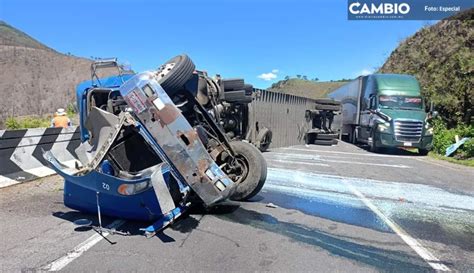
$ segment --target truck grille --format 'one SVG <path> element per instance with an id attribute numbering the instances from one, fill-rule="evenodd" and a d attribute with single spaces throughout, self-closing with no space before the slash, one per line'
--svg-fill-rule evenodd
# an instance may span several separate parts
<path id="1" fill-rule="evenodd" d="M 420 141 L 423 129 L 423 123 L 422 121 L 414 120 L 396 119 L 398 120 L 394 120 L 394 127 L 395 139 L 396 141 L 405 142 L 418 142 Z"/>

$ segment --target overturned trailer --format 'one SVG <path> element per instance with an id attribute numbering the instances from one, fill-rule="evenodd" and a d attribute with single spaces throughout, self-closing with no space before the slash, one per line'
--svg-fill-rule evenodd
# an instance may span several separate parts
<path id="1" fill-rule="evenodd" d="M 251 120 L 255 120 L 255 113 L 249 110 L 252 102 L 260 93 L 254 89 L 252 85 L 245 83 L 244 79 L 238 78 L 222 79 L 219 74 L 213 78 L 209 77 L 206 72 L 198 71 L 199 77 L 203 79 L 199 85 L 196 97 L 200 104 L 210 111 L 211 115 L 222 128 L 229 139 L 236 140 L 243 140 L 251 143 L 263 152 L 268 149 L 272 141 L 272 133 L 271 129 L 263 126 L 259 127 L 251 124 Z"/>
<path id="2" fill-rule="evenodd" d="M 155 223 L 143 229 L 147 235 L 152 235 L 170 223 L 193 203 L 202 203 L 208 207 L 228 198 L 235 200 L 248 200 L 257 194 L 265 183 L 267 170 L 265 159 L 253 145 L 240 141 L 232 141 L 212 115 L 215 109 L 206 109 L 198 100 L 205 84 L 207 90 L 213 83 L 196 71 L 193 62 L 185 55 L 180 55 L 170 60 L 156 70 L 137 74 L 125 74 L 115 60 L 107 60 L 94 63 L 92 67 L 92 80 L 79 85 L 77 89 L 77 99 L 79 111 L 82 144 L 75 150 L 81 162 L 73 173 L 55 159 L 51 152 L 45 152 L 44 156 L 54 169 L 65 178 L 64 201 L 66 206 L 81 211 L 106 215 L 120 218 L 151 221 Z M 118 75 L 106 78 L 98 78 L 96 70 L 102 67 L 117 67 Z"/>

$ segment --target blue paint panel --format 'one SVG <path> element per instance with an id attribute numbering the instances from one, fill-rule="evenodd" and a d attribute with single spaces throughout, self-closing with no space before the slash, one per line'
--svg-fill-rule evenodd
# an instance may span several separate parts
<path id="1" fill-rule="evenodd" d="M 95 87 L 110 88 L 114 89 L 118 91 L 118 89 L 122 83 L 130 79 L 135 74 L 128 74 L 120 76 L 116 75 L 117 76 L 112 76 L 100 79 L 100 86 L 96 85 L 99 82 L 90 80 L 89 81 L 85 81 L 77 85 L 76 90 L 76 97 L 78 110 L 80 114 L 81 141 L 84 142 L 89 138 L 89 134 L 84 125 L 85 125 L 86 115 L 87 103 L 86 99 L 88 90 Z"/>
<path id="2" fill-rule="evenodd" d="M 50 158 L 51 167 L 59 174 L 65 178 L 64 197 L 64 201 L 65 205 L 73 209 L 91 213 L 97 213 L 97 207 L 96 194 L 99 193 L 101 213 L 113 217 L 146 221 L 158 219 L 163 214 L 152 186 L 143 192 L 133 195 L 123 196 L 118 193 L 118 189 L 121 184 L 134 184 L 149 181 L 149 177 L 133 180 L 128 180 L 122 179 L 95 171 L 91 171 L 83 175 L 70 175 L 62 171 L 58 163 L 54 158 Z M 164 168 L 162 170 L 165 181 L 168 181 L 170 178 L 168 169 Z"/>

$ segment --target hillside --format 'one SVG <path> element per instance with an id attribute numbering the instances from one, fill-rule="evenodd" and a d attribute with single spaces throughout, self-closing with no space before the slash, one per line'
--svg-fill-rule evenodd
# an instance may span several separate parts
<path id="1" fill-rule="evenodd" d="M 268 90 L 271 91 L 289 94 L 310 98 L 319 98 L 326 97 L 327 94 L 348 82 L 345 81 L 319 82 L 295 78 L 291 78 L 293 79 L 283 80 L 273 84 Z"/>
<path id="2" fill-rule="evenodd" d="M 413 74 L 419 79 L 424 95 L 435 104 L 442 117 L 452 126 L 462 122 L 467 123 L 472 122 L 474 101 L 474 8 L 456 15 L 450 20 L 443 20 L 434 25 L 422 29 L 401 43 L 391 54 L 379 72 L 384 73 L 402 73 Z"/>
<path id="3" fill-rule="evenodd" d="M 52 49 L 39 42 L 25 33 L 19 30 L 12 27 L 5 22 L 0 20 L 0 45 L 8 46 L 12 46 L 32 48 L 39 49 L 48 50 L 52 51 Z"/>
<path id="4" fill-rule="evenodd" d="M 53 113 L 59 107 L 65 108 L 71 103 L 75 102 L 75 87 L 79 82 L 90 79 L 90 65 L 92 61 L 88 59 L 65 55 L 57 52 L 4 22 L 0 22 L 0 72 L 0 114 L 0 130 L 4 127 L 5 119 L 10 116 L 41 115 Z"/>

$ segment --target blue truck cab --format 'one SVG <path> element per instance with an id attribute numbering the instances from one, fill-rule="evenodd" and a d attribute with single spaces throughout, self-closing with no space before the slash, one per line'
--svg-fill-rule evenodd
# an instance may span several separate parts
<path id="1" fill-rule="evenodd" d="M 115 59 L 94 63 L 92 67 L 92 80 L 81 83 L 76 88 L 77 102 L 80 118 L 81 145 L 75 150 L 81 164 L 72 170 L 61 164 L 50 151 L 44 153 L 45 158 L 56 172 L 65 178 L 64 195 L 64 204 L 73 209 L 89 213 L 96 213 L 118 218 L 156 222 L 143 231 L 153 233 L 170 223 L 189 206 L 188 198 L 195 193 L 205 205 L 212 205 L 229 197 L 233 190 L 233 181 L 220 169 L 207 152 L 196 132 L 177 108 L 151 72 L 139 73 L 122 73 Z M 97 77 L 96 70 L 99 66 L 108 67 L 118 67 L 119 74 L 104 78 Z M 148 114 L 157 115 L 160 119 L 148 118 Z M 142 103 L 138 109 L 136 99 Z"/>

